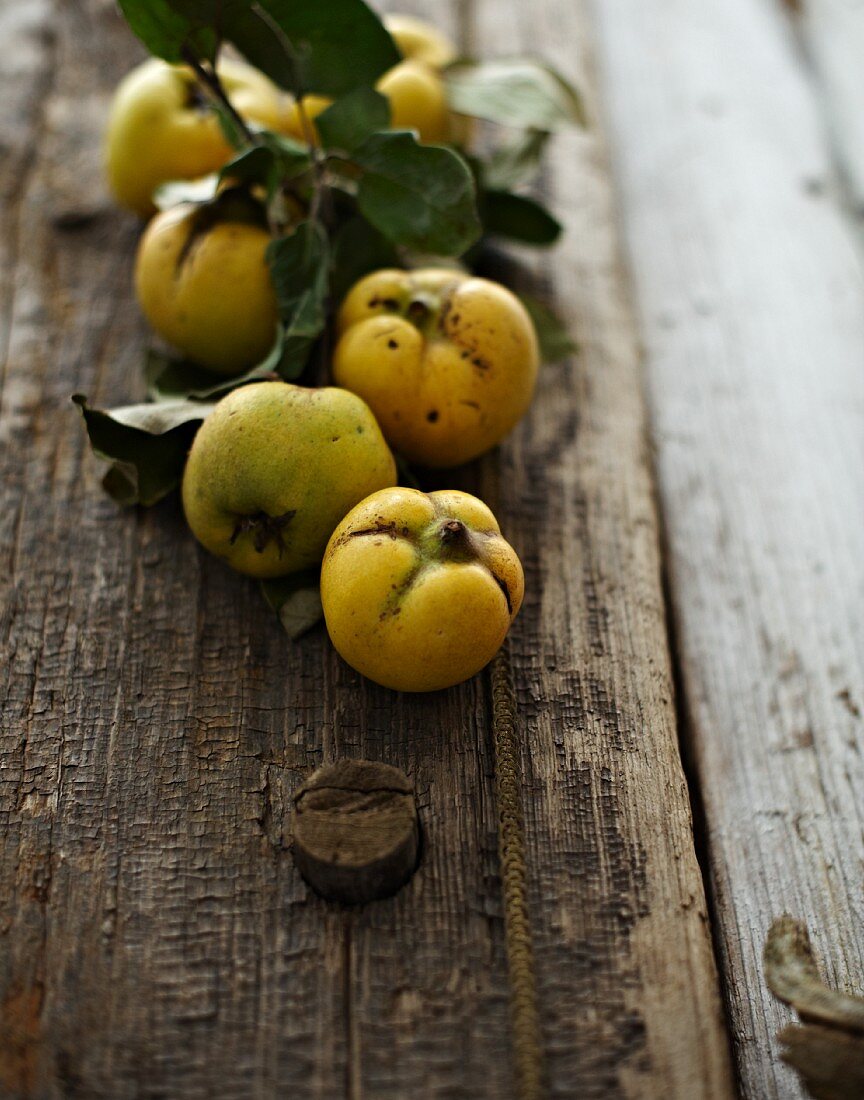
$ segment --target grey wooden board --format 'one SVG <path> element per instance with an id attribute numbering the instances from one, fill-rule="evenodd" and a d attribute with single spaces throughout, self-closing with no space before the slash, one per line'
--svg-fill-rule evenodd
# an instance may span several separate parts
<path id="1" fill-rule="evenodd" d="M 833 170 L 824 118 L 782 6 L 750 0 L 611 1 L 594 4 L 625 231 L 647 351 L 647 382 L 668 548 L 668 568 L 688 722 L 684 735 L 694 760 L 705 808 L 715 916 L 739 1073 L 748 1098 L 801 1096 L 795 1077 L 778 1063 L 774 1032 L 791 1017 L 765 990 L 760 955 L 769 921 L 786 911 L 807 922 L 830 982 L 850 991 L 864 987 L 864 765 L 862 761 L 864 681 L 864 280 L 858 244 Z"/>
<path id="2" fill-rule="evenodd" d="M 337 660 L 321 630 L 292 646 L 267 613 L 255 588 L 194 548 L 175 501 L 152 513 L 119 513 L 103 495 L 70 393 L 79 389 L 106 406 L 142 397 L 139 360 L 146 335 L 131 296 L 130 271 L 137 226 L 108 203 L 97 151 L 110 89 L 139 54 L 109 0 L 71 5 L 30 0 L 3 5 L 0 317 L 3 357 L 0 421 L 3 680 L 0 740 L 0 1095 L 11 1097 L 171 1097 L 508 1097 L 512 1094 L 486 679 L 428 698 L 399 697 L 364 682 Z M 530 591 L 512 641 L 525 733 L 526 808 L 542 1019 L 553 1096 L 728 1097 L 731 1089 L 717 982 L 677 740 L 636 339 L 616 243 L 602 130 L 561 141 L 547 183 L 569 226 L 568 242 L 543 267 L 584 348 L 578 359 L 545 372 L 536 408 L 500 457 L 501 521 L 525 561 Z M 312 897 L 291 863 L 289 795 L 315 765 L 341 755 L 389 760 L 416 782 L 425 834 L 423 867 L 399 897 L 352 914 Z M 594 82 L 583 9 L 547 0 L 505 40 L 503 8 L 484 0 L 476 15 L 498 47 L 530 46 Z M 460 484 L 498 496 L 497 458 L 459 475 Z"/>

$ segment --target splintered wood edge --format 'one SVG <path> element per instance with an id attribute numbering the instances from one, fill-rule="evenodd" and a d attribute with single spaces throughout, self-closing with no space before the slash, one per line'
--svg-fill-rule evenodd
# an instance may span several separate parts
<path id="1" fill-rule="evenodd" d="M 293 797 L 293 853 L 295 864 L 308 885 L 323 898 L 347 904 L 362 904 L 395 894 L 413 874 L 418 862 L 420 833 L 416 802 L 411 782 L 402 770 L 386 764 L 362 760 L 345 760 L 318 769 L 298 788 Z"/>

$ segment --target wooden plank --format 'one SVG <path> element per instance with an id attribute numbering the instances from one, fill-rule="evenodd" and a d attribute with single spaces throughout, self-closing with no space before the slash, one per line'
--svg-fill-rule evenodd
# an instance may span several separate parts
<path id="1" fill-rule="evenodd" d="M 771 919 L 787 911 L 808 924 L 831 985 L 850 991 L 864 986 L 862 683 L 862 593 L 864 589 L 864 370 L 864 284 L 855 234 L 838 199 L 818 108 L 783 11 L 753 0 L 655 5 L 621 0 L 595 4 L 630 255 L 647 347 L 649 392 L 668 545 L 670 579 L 689 727 L 687 734 L 704 798 L 715 914 L 744 1095 L 761 1098 L 801 1096 L 795 1076 L 779 1063 L 774 1034 L 790 1017 L 765 989 L 761 947 Z"/>
<path id="2" fill-rule="evenodd" d="M 864 69 L 864 5 L 853 0 L 805 0 L 800 9 L 800 25 L 807 52 L 814 65 L 823 90 L 823 103 L 852 199 L 853 208 L 858 217 L 864 218 Z"/>
<path id="3" fill-rule="evenodd" d="M 612 213 L 612 191 L 602 126 L 596 121 L 588 135 L 561 135 L 555 142 L 545 183 L 550 203 L 568 227 L 565 242 L 532 266 L 580 340 L 580 356 L 544 373 L 533 412 L 501 452 L 498 472 L 486 466 L 486 495 L 496 495 L 527 569 L 528 595 L 512 642 L 526 735 L 527 819 L 530 847 L 541 1019 L 549 1046 L 551 1092 L 557 1096 L 725 1096 L 731 1093 L 725 1034 L 720 1017 L 701 879 L 694 857 L 689 803 L 679 758 L 660 578 L 657 530 L 639 374 L 639 352 Z M 594 120 L 600 119 L 585 6 L 562 0 L 504 10 L 496 0 L 478 0 L 468 27 L 471 51 L 491 56 L 524 53 L 545 56 L 586 89 Z"/>
<path id="4" fill-rule="evenodd" d="M 398 697 L 362 681 L 336 659 L 320 630 L 293 647 L 268 617 L 254 588 L 193 548 L 176 503 L 151 514 L 118 513 L 103 496 L 69 394 L 77 388 L 105 405 L 142 396 L 137 366 L 145 333 L 132 301 L 129 275 L 137 228 L 104 195 L 96 155 L 108 94 L 137 53 L 108 0 L 54 6 L 30 0 L 1 9 L 10 66 L 4 70 L 3 163 L 0 295 L 4 344 L 0 537 L 4 668 L 0 784 L 0 1027 L 0 1092 L 11 1097 L 109 1096 L 358 1098 L 512 1096 L 486 679 L 430 698 Z M 726 1097 L 731 1091 L 702 891 L 677 746 L 635 340 L 611 223 L 610 188 L 600 136 L 562 141 L 548 183 L 571 228 L 551 274 L 585 348 L 579 359 L 545 373 L 536 411 L 502 456 L 502 520 L 526 561 L 530 593 L 514 639 L 514 660 L 525 721 L 528 829 L 544 1030 L 554 1095 Z M 424 864 L 410 886 L 395 899 L 349 914 L 314 899 L 294 870 L 288 845 L 290 794 L 313 766 L 346 754 L 392 761 L 415 778 L 425 830 Z M 558 0 L 544 0 L 541 43 L 526 19 L 513 43 L 553 50 L 568 69 L 575 59 L 559 28 L 586 50 L 584 16 Z M 462 479 L 495 488 L 494 461 Z"/>

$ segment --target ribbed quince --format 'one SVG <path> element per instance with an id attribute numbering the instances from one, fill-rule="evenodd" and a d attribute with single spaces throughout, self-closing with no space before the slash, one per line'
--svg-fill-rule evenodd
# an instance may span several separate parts
<path id="1" fill-rule="evenodd" d="M 424 494 L 413 489 L 393 488 L 376 492 L 354 508 L 337 527 L 328 543 L 322 568 L 321 593 L 327 627 L 336 650 L 355 669 L 384 687 L 413 692 L 443 689 L 471 677 L 489 662 L 501 645 L 522 602 L 524 587 L 522 566 L 512 547 L 502 538 L 494 515 L 480 499 L 454 490 Z"/>

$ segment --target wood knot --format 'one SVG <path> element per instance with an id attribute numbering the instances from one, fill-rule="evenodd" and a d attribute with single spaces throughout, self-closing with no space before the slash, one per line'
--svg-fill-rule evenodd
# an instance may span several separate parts
<path id="1" fill-rule="evenodd" d="M 356 905 L 389 896 L 403 887 L 417 867 L 419 847 L 419 824 L 413 788 L 405 772 L 386 764 L 362 760 L 345 760 L 316 770 L 294 794 L 293 853 L 296 866 L 310 887 L 325 899 Z"/>

